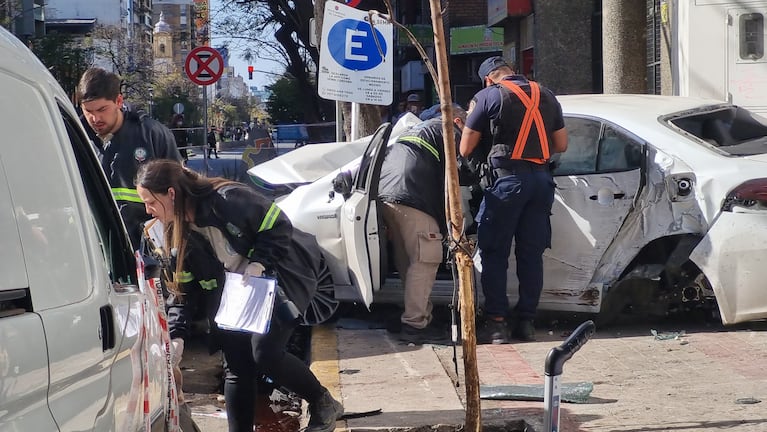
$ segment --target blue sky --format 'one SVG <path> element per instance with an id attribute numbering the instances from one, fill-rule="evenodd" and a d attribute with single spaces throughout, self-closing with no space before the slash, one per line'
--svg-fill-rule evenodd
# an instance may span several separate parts
<path id="1" fill-rule="evenodd" d="M 285 68 L 278 63 L 270 60 L 260 59 L 254 60 L 252 64 L 254 68 L 253 80 L 248 80 L 247 68 L 248 64 L 246 61 L 241 59 L 242 52 L 237 50 L 236 46 L 230 46 L 230 54 L 229 65 L 234 67 L 236 75 L 242 76 L 248 86 L 258 86 L 260 90 L 266 85 L 272 84 L 274 77 L 273 73 L 281 73 Z M 212 39 L 211 46 L 216 47 L 221 46 L 225 39 L 216 34 L 216 30 L 214 26 L 212 29 Z M 221 0 L 210 0 L 210 6 L 211 16 L 215 15 L 216 11 L 220 8 Z M 258 71 L 272 72 L 270 73 L 263 73 Z"/>

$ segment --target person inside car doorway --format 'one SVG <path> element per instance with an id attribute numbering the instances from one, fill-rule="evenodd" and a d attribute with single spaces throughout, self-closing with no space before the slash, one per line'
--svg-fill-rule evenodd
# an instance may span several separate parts
<path id="1" fill-rule="evenodd" d="M 499 56 L 487 58 L 480 66 L 478 73 L 485 87 L 475 95 L 476 102 L 467 119 L 460 145 L 460 154 L 467 158 L 478 147 L 484 131 L 490 131 L 483 143 L 489 166 L 487 184 L 477 218 L 477 242 L 482 263 L 481 282 L 484 295 L 484 324 L 476 336 L 479 343 L 507 343 L 509 336 L 522 341 L 535 341 L 534 320 L 543 285 L 542 253 L 551 243 L 550 215 L 553 203 L 555 185 L 548 164 L 551 154 L 563 152 L 567 149 L 567 136 L 561 107 L 552 91 L 515 73 L 513 68 Z M 507 292 L 507 270 L 512 241 L 515 241 L 516 271 L 519 282 L 519 299 L 511 314 Z"/>
<path id="2" fill-rule="evenodd" d="M 115 74 L 100 68 L 93 67 L 87 70 L 82 76 L 77 87 L 76 96 L 83 113 L 83 117 L 88 126 L 86 130 L 98 149 L 102 167 L 108 179 L 134 249 L 139 247 L 143 223 L 151 217 L 146 213 L 133 183 L 139 166 L 153 159 L 171 159 L 182 162 L 172 131 L 159 122 L 150 118 L 146 113 L 125 110 L 123 106 L 124 99 L 120 89 L 122 80 Z"/>
<path id="3" fill-rule="evenodd" d="M 444 175 L 445 167 L 441 112 L 437 117 L 416 124 L 399 136 L 396 142 L 388 148 L 382 165 L 379 183 L 379 197 L 382 203 L 382 213 L 392 245 L 395 265 L 405 288 L 404 311 L 400 318 L 401 323 L 400 340 L 411 343 L 426 343 L 444 341 L 447 335 L 430 325 L 432 318 L 432 305 L 429 299 L 443 255 L 442 239 L 446 232 Z M 467 113 L 459 105 L 453 104 L 452 111 L 455 139 L 458 144 Z"/>

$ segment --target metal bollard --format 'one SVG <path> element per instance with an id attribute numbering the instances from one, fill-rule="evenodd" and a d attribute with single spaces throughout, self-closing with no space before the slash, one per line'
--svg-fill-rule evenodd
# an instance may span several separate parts
<path id="1" fill-rule="evenodd" d="M 589 339 L 595 333 L 595 325 L 593 321 L 589 320 L 580 325 L 560 346 L 553 348 L 548 352 L 545 363 L 544 406 L 544 432 L 559 432 L 561 395 L 560 380 L 563 370 L 564 363 L 570 359 Z"/>

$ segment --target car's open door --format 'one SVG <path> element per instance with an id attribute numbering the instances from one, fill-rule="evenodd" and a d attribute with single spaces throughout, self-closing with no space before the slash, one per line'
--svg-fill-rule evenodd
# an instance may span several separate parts
<path id="1" fill-rule="evenodd" d="M 381 287 L 381 257 L 379 221 L 379 212 L 377 206 L 378 184 L 386 147 L 391 131 L 391 125 L 384 122 L 373 135 L 363 155 L 352 186 L 351 196 L 346 200 L 341 210 L 340 225 L 353 285 L 360 290 L 360 299 L 368 307 L 373 299 L 373 293 Z"/>

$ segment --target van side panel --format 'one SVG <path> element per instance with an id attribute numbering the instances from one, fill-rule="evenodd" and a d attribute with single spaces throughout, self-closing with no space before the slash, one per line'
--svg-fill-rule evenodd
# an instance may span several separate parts
<path id="1" fill-rule="evenodd" d="M 4 316 L 0 312 L 0 423 L 2 430 L 17 431 L 58 431 L 47 405 L 48 371 L 46 346 L 42 323 L 39 316 L 33 313 L 25 313 L 20 315 Z"/>
<path id="2" fill-rule="evenodd" d="M 41 114 L 50 112 L 42 96 L 38 90 L 20 79 L 0 73 L 0 86 L 3 90 L 3 96 L 0 100 L 0 119 L 13 119 L 13 123 L 5 127 L 14 129 L 13 142 L 3 143 L 9 149 L 3 151 L 3 161 L 17 219 L 26 218 L 29 222 L 28 226 L 19 226 L 26 229 L 20 232 L 30 285 L 37 287 L 32 293 L 35 310 L 39 311 L 81 301 L 89 295 L 91 290 L 83 242 L 82 218 L 74 204 L 74 193 L 65 168 L 57 133 L 52 127 L 51 115 L 41 119 Z"/>
<path id="3" fill-rule="evenodd" d="M 48 392 L 49 408 L 61 430 L 89 430 L 93 428 L 95 418 L 104 407 L 109 390 L 109 369 L 114 353 L 103 351 L 101 335 L 102 328 L 100 308 L 108 303 L 109 280 L 103 261 L 100 269 L 92 268 L 86 249 L 85 228 L 93 225 L 92 217 L 83 212 L 84 193 L 79 178 L 73 178 L 70 165 L 74 162 L 71 145 L 61 133 L 64 129 L 58 109 L 47 102 L 41 89 L 23 78 L 0 73 L 0 88 L 4 89 L 0 102 L 0 119 L 14 122 L 5 126 L 14 130 L 14 141 L 4 144 L 3 163 L 17 220 L 27 219 L 29 225 L 18 225 L 31 297 L 32 308 L 41 318 L 45 336 L 37 342 L 44 347 L 47 342 L 50 382 Z"/>
<path id="4" fill-rule="evenodd" d="M 27 288 L 28 284 L 24 263 L 19 235 L 19 230 L 17 227 L 11 200 L 7 186 L 8 181 L 3 166 L 3 159 L 2 152 L 0 152 L 0 237 L 2 244 L 0 248 L 0 273 L 3 277 L 0 280 L 0 291 Z M 24 219 L 20 222 L 27 225 L 28 221 Z"/>

